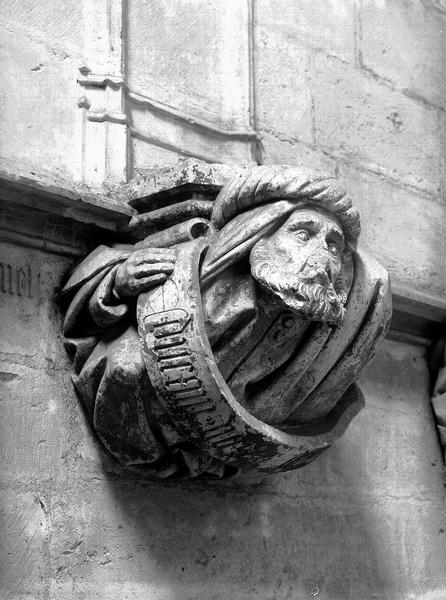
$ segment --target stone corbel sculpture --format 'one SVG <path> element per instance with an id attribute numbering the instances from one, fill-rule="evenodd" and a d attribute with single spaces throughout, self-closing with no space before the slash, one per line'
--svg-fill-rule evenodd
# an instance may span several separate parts
<path id="1" fill-rule="evenodd" d="M 263 166 L 235 169 L 223 185 L 203 182 L 199 185 L 178 185 L 133 204 L 147 209 L 132 219 L 127 230 L 127 244 L 100 246 L 74 268 L 63 290 L 67 303 L 64 327 L 67 349 L 74 359 L 74 384 L 102 443 L 123 465 L 135 467 L 161 477 L 223 477 L 253 469 L 269 473 L 295 469 L 312 461 L 340 436 L 364 403 L 355 381 L 362 367 L 369 361 L 391 318 L 391 301 L 387 272 L 375 261 L 357 249 L 360 227 L 358 212 L 335 179 L 319 172 L 288 166 Z"/>

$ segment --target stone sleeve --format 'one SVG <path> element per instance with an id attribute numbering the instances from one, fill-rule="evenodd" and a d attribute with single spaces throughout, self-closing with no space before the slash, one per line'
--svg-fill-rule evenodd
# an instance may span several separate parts
<path id="1" fill-rule="evenodd" d="M 124 318 L 128 311 L 128 306 L 119 302 L 113 292 L 113 287 L 116 271 L 120 263 L 128 257 L 128 252 L 115 250 L 102 245 L 89 254 L 83 261 L 74 268 L 68 281 L 62 291 L 62 299 L 68 306 L 64 320 L 63 331 L 65 336 L 84 337 L 116 323 Z"/>

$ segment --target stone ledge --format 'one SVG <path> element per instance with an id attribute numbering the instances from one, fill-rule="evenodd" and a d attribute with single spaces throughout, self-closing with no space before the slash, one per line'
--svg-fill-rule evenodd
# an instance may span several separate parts
<path id="1" fill-rule="evenodd" d="M 16 204 L 24 208 L 40 211 L 75 221 L 81 223 L 90 224 L 106 230 L 117 231 L 120 225 L 125 224 L 134 211 L 122 198 L 118 189 L 113 193 L 114 197 L 94 192 L 85 185 L 68 182 L 49 176 L 22 175 L 3 169 L 0 172 L 0 199 L 2 203 Z"/>
<path id="2" fill-rule="evenodd" d="M 392 287 L 393 313 L 389 336 L 401 340 L 428 346 L 442 335 L 446 327 L 446 300 L 441 297 L 428 294 L 415 289 L 408 288 L 393 282 Z"/>

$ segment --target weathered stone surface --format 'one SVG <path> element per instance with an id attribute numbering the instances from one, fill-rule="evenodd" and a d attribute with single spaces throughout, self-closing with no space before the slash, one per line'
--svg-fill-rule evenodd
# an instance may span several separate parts
<path id="1" fill-rule="evenodd" d="M 8 600 L 31 598 L 77 600 L 82 597 L 103 600 L 116 595 L 125 598 L 151 595 L 164 600 L 183 599 L 270 598 L 286 599 L 291 595 L 323 594 L 330 600 L 343 600 L 353 593 L 367 600 L 404 600 L 426 596 L 440 599 L 446 582 L 443 568 L 446 552 L 441 459 L 428 403 L 426 362 L 422 349 L 387 341 L 359 380 L 366 397 L 366 409 L 351 425 L 346 436 L 316 462 L 298 471 L 268 477 L 261 483 L 158 483 L 121 471 L 111 462 L 90 435 L 65 369 L 56 373 L 20 366 L 10 358 L 0 366 L 3 374 L 0 410 L 2 437 L 7 443 L 1 452 L 2 562 L 1 596 Z M 62 351 L 57 322 L 50 321 L 44 335 Z M 41 332 L 29 329 L 30 347 L 40 348 Z M 14 305 L 8 303 L 2 322 L 14 314 Z M 53 256 L 45 255 L 49 266 L 60 269 Z"/>
<path id="2" fill-rule="evenodd" d="M 110 495 L 104 494 L 102 487 L 90 486 L 90 490 L 76 488 L 76 497 L 83 497 L 77 515 L 68 499 L 62 501 L 55 516 L 55 522 L 61 524 L 59 543 L 52 549 L 58 571 L 51 584 L 53 597 L 77 598 L 80 591 L 88 592 L 91 598 L 106 598 L 117 591 L 124 599 L 138 593 L 165 600 L 178 597 L 187 600 L 224 600 L 232 596 L 248 600 L 258 597 L 284 600 L 297 594 L 310 597 L 321 591 L 331 600 L 345 600 L 352 591 L 365 600 L 389 598 L 403 600 L 414 590 L 420 595 L 427 590 L 440 595 L 444 581 L 437 563 L 428 561 L 436 555 L 444 559 L 444 535 L 437 533 L 441 520 L 441 504 L 393 500 L 389 502 L 345 501 L 341 489 L 337 499 L 313 498 L 302 494 L 287 498 L 270 493 L 238 493 L 198 490 L 142 487 L 133 484 L 117 487 L 112 482 Z M 410 521 L 421 552 L 417 562 L 413 546 L 396 544 L 394 539 L 403 540 Z M 402 577 L 406 551 L 410 555 L 411 571 L 407 578 Z M 151 514 L 157 523 L 169 521 L 170 528 L 155 528 L 147 519 L 147 514 Z M 389 560 L 398 567 L 389 569 Z M 231 559 L 235 554 L 240 558 L 235 562 Z M 349 570 L 343 568 L 348 560 Z"/>
<path id="3" fill-rule="evenodd" d="M 195 156 L 209 162 L 229 162 L 247 164 L 252 163 L 252 142 L 250 137 L 241 135 L 240 139 L 228 137 L 223 134 L 214 133 L 185 125 L 180 125 L 174 121 L 170 122 L 157 116 L 137 110 L 131 110 L 131 117 L 134 124 L 132 136 L 141 140 L 144 144 L 135 144 L 135 164 L 142 167 L 155 164 L 153 160 L 148 161 L 144 158 L 153 146 L 160 146 L 185 156 Z M 166 164 L 163 159 L 162 166 Z M 174 162 L 178 160 L 177 155 Z"/>
<path id="4" fill-rule="evenodd" d="M 446 15 L 432 9 L 427 2 L 397 0 L 390 3 L 372 2 L 363 2 L 360 13 L 361 27 L 361 38 L 360 45 L 361 59 L 365 67 L 377 75 L 409 94 L 426 100 L 444 108 L 445 104 L 444 56 L 446 49 L 444 32 L 446 24 Z"/>
<path id="5" fill-rule="evenodd" d="M 1 491 L 0 519 L 1 525 L 0 550 L 2 558 L 0 562 L 0 595 L 5 600 L 16 600 L 40 598 L 44 598 L 48 587 L 47 571 L 48 572 L 47 542 L 50 531 L 50 521 L 46 500 L 36 485 L 33 489 L 19 492 L 15 489 L 6 489 L 3 484 Z"/>
<path id="6" fill-rule="evenodd" d="M 444 600 L 446 551 L 441 457 L 428 405 L 426 359 L 419 348 L 387 341 L 359 381 L 366 397 L 366 408 L 336 445 L 306 469 L 269 477 L 264 483 L 166 484 L 136 478 L 119 470 L 91 434 L 69 381 L 67 363 L 46 361 L 44 347 L 57 347 L 58 357 L 64 357 L 57 327 L 51 318 L 43 328 L 29 321 L 27 333 L 21 326 L 18 342 L 9 342 L 23 353 L 27 338 L 33 359 L 17 354 L 2 356 L 0 406 L 3 439 L 8 444 L 0 453 L 1 558 L 0 597 L 6 600 L 99 600 L 144 598 L 197 600 L 320 598 L 327 600 Z M 308 130 L 305 122 L 297 132 L 292 111 L 278 138 L 262 130 L 265 162 L 293 164 L 340 171 L 356 201 L 361 190 L 364 238 L 368 247 L 377 249 L 395 279 L 430 293 L 443 294 L 442 199 L 435 196 L 444 166 L 444 122 L 437 128 L 422 103 L 444 104 L 440 31 L 445 9 L 445 0 L 374 2 L 256 2 L 257 24 L 272 39 L 289 39 L 294 55 L 297 42 L 353 65 L 352 11 L 361 7 L 361 23 L 357 25 L 357 63 L 353 71 L 319 69 L 316 102 L 319 131 L 311 147 L 285 137 L 289 129 L 298 140 Z M 78 67 L 93 60 L 110 74 L 106 56 L 95 56 L 80 42 L 87 29 L 81 14 L 102 13 L 103 22 L 110 18 L 104 1 L 73 2 L 3 1 L 1 9 L 7 32 L 3 36 L 1 149 L 19 173 L 53 171 L 64 179 L 81 178 L 82 157 L 78 103 Z M 227 77 L 212 72 L 219 37 L 226 35 L 197 3 L 180 25 L 175 4 L 166 6 L 175 15 L 165 28 L 178 31 L 178 58 L 165 83 L 162 61 L 155 63 L 147 94 L 154 88 L 171 93 L 174 109 L 179 95 L 196 118 L 219 119 L 225 95 L 234 95 L 225 109 L 227 118 L 240 99 L 246 107 L 247 87 L 244 67 Z M 201 152 L 210 160 L 245 162 L 245 142 L 226 143 L 181 133 L 155 125 L 161 138 L 152 143 L 130 136 L 127 170 L 177 163 L 178 157 Z M 162 24 L 154 41 L 151 2 L 140 3 L 137 38 L 139 56 L 166 37 Z M 8 295 L 0 316 L 0 327 L 15 333 L 12 321 L 31 312 L 24 300 Z M 90 150 L 122 154 L 124 146 L 105 145 L 105 137 L 92 137 Z M 108 33 L 89 19 L 92 45 L 109 45 Z M 35 314 L 45 320 L 51 289 L 44 287 Z M 248 26 L 241 18 L 233 31 L 239 40 L 248 47 Z M 199 28 L 201 38 L 212 36 L 210 57 L 192 38 Z M 51 218 L 45 225 L 39 220 L 32 233 L 53 238 Z M 198 53 L 191 67 L 180 65 L 189 48 Z M 6 257 L 21 267 L 22 244 Z M 293 82 L 277 77 L 278 85 L 288 86 L 301 77 L 296 71 Z M 398 221 L 391 225 L 393 202 L 398 208 Z M 401 119 L 406 133 L 391 133 Z M 44 258 L 51 269 L 56 247 Z M 112 12 L 120 11 L 119 1 L 107 3 Z M 223 78 L 236 86 L 218 89 Z M 192 14 L 198 25 L 182 26 Z M 418 195 L 413 184 L 430 193 Z M 402 112 L 399 97 L 408 99 Z M 123 43 L 133 44 L 123 31 Z M 344 168 L 352 160 L 358 169 Z M 269 111 L 263 96 L 258 103 Z M 60 274 L 59 258 L 53 268 Z"/>
<path id="7" fill-rule="evenodd" d="M 36 233 L 36 229 L 42 233 L 41 243 L 54 242 L 58 239 L 63 243 L 71 243 L 74 253 L 80 245 L 79 224 L 88 224 L 108 230 L 116 231 L 120 225 L 125 224 L 134 211 L 122 197 L 124 189 L 127 194 L 126 186 L 114 186 L 112 192 L 106 195 L 100 194 L 83 184 L 76 183 L 63 177 L 58 177 L 49 171 L 41 169 L 37 176 L 29 167 L 23 172 L 15 162 L 7 160 L 8 168 L 0 170 L 0 196 L 1 204 L 0 211 L 1 227 L 10 231 L 24 233 L 28 227 L 28 233 L 32 235 Z"/>
<path id="8" fill-rule="evenodd" d="M 13 557 L 25 557 L 27 567 L 10 585 L 7 599 L 44 588 L 48 598 L 74 600 L 82 596 L 100 600 L 119 593 L 122 598 L 149 595 L 167 600 L 173 597 L 224 600 L 229 596 L 246 599 L 274 597 L 285 600 L 291 594 L 309 595 L 322 592 L 331 600 L 344 600 L 353 591 L 360 598 L 401 600 L 426 594 L 439 599 L 446 583 L 442 566 L 446 558 L 445 522 L 442 504 L 441 457 L 433 435 L 433 425 L 426 392 L 427 370 L 421 350 L 388 341 L 361 378 L 367 407 L 343 439 L 315 463 L 297 472 L 270 476 L 261 485 L 225 484 L 163 484 L 138 480 L 128 474 L 108 475 L 91 467 L 100 459 L 91 451 L 72 465 L 70 488 L 64 482 L 66 466 L 61 462 L 50 486 L 34 488 L 41 502 L 32 494 L 28 496 L 24 511 L 14 490 L 10 503 L 2 490 L 2 504 L 11 537 L 1 537 Z M 7 574 L 17 564 L 10 558 L 3 564 Z M 51 414 L 41 405 L 42 419 L 51 420 Z"/>
<path id="9" fill-rule="evenodd" d="M 382 498 L 405 500 L 412 499 L 423 503 L 427 498 L 442 497 L 441 464 L 439 447 L 432 435 L 433 421 L 429 406 L 428 382 L 429 378 L 424 349 L 386 340 L 376 357 L 364 371 L 359 380 L 366 397 L 366 408 L 349 428 L 349 436 L 339 441 L 327 456 L 297 474 L 300 485 L 309 490 L 314 489 L 316 495 L 322 478 L 326 483 L 324 491 L 330 498 L 339 493 L 339 487 L 343 488 L 346 496 L 375 500 Z M 296 486 L 296 481 L 287 477 L 278 481 L 276 475 L 273 480 L 283 492 L 293 493 L 290 485 Z M 407 477 L 407 472 L 414 473 L 414 478 Z"/>
<path id="10" fill-rule="evenodd" d="M 274 39 L 283 41 L 284 54 L 290 47 L 295 47 L 296 41 L 301 40 L 316 48 L 324 48 L 328 54 L 333 54 L 349 62 L 354 62 L 355 54 L 355 4 L 347 0 L 339 0 L 327 2 L 316 2 L 309 0 L 297 2 L 293 0 L 283 0 L 279 3 L 274 3 L 267 0 L 258 0 L 255 6 L 255 20 L 258 28 L 268 32 Z M 282 63 L 276 63 L 274 71 L 281 72 L 283 67 Z"/>
<path id="11" fill-rule="evenodd" d="M 221 188 L 234 174 L 234 166 L 222 163 L 211 164 L 191 158 L 178 160 L 174 166 L 158 167 L 147 168 L 138 172 L 138 176 L 133 179 L 129 184 L 130 195 L 129 204 L 140 212 L 152 210 L 165 203 L 166 198 L 171 197 L 180 201 L 185 199 L 193 193 L 199 193 L 210 196 L 218 192 Z M 173 210 L 177 210 L 178 206 L 172 206 Z"/>
<path id="12" fill-rule="evenodd" d="M 444 296 L 446 289 L 446 275 L 444 269 L 444 258 L 446 251 L 446 240 L 444 234 L 444 224 L 446 220 L 446 205 L 431 198 L 419 195 L 412 190 L 401 188 L 393 183 L 387 182 L 384 178 L 355 169 L 343 166 L 340 170 L 341 177 L 349 182 L 351 193 L 357 203 L 361 214 L 362 230 L 362 242 L 365 248 L 375 255 L 387 269 L 395 282 L 428 294 Z"/>
<path id="13" fill-rule="evenodd" d="M 39 31 L 39 25 L 44 28 L 39 15 L 49 27 L 49 12 L 34 3 L 37 30 L 24 27 L 18 14 L 15 21 L 7 21 L 11 8 L 2 3 L 1 12 L 6 11 L 6 17 L 2 17 L 1 46 L 1 58 L 3 75 L 1 92 L 2 114 L 8 117 L 1 119 L 0 134 L 2 141 L 0 152 L 2 157 L 16 161 L 23 172 L 29 169 L 38 171 L 43 168 L 65 176 L 70 179 L 80 179 L 81 155 L 81 140 L 77 133 L 77 102 L 79 95 L 76 81 L 81 51 L 75 40 L 65 40 L 62 45 L 60 38 L 46 37 L 44 31 Z M 61 14 L 57 9 L 59 26 L 53 28 L 67 33 L 71 26 L 60 29 Z M 25 21 L 34 13 L 23 9 Z"/>
<path id="14" fill-rule="evenodd" d="M 278 137 L 262 132 L 262 137 L 261 139 L 263 164 L 288 164 L 299 165 L 305 168 L 314 169 L 318 169 L 330 174 L 334 174 L 337 168 L 336 160 L 317 148 L 306 145 L 296 140 L 287 139 L 286 137 L 278 136 Z"/>
<path id="15" fill-rule="evenodd" d="M 24 3 L 14 0 L 3 0 L 1 7 L 1 12 L 4 22 L 26 29 L 41 32 L 43 38 L 50 42 L 78 46 L 82 39 L 82 3 L 72 0 L 67 0 L 62 4 L 57 0 L 50 0 L 42 4 L 39 0 L 28 0 Z M 71 19 L 66 19 L 68 11 Z"/>
<path id="16" fill-rule="evenodd" d="M 308 82 L 308 74 L 311 67 L 311 51 L 296 40 L 296 36 L 284 28 L 272 28 L 269 23 L 265 26 L 260 15 L 255 33 L 256 55 L 255 63 L 256 69 L 256 79 L 254 85 L 256 100 L 256 114 L 257 126 L 262 133 L 266 132 L 290 140 L 313 143 L 313 110 L 311 92 Z"/>
<path id="17" fill-rule="evenodd" d="M 128 20 L 128 82 L 132 90 L 187 113 L 206 118 L 230 128 L 247 128 L 249 123 L 248 108 L 249 103 L 248 82 L 248 5 L 233 0 L 223 3 L 217 0 L 210 2 L 203 0 L 192 3 L 180 0 L 167 4 L 161 1 L 151 2 L 149 11 L 146 2 L 139 0 L 129 5 Z"/>
<path id="18" fill-rule="evenodd" d="M 438 193 L 442 177 L 441 165 L 442 139 L 441 135 L 442 117 L 436 109 L 426 107 L 418 102 L 390 89 L 334 58 L 327 58 L 321 53 L 316 56 L 312 78 L 312 87 L 314 91 L 316 142 L 319 147 L 333 155 L 341 157 L 400 181 L 433 193 Z"/>
<path id="19" fill-rule="evenodd" d="M 49 258 L 46 254 L 28 249 L 18 250 L 14 244 L 1 244 L 0 281 L 1 340 L 0 345 L 0 356 L 15 357 L 26 364 L 41 364 L 56 365 L 61 362 L 60 348 L 53 336 L 48 334 L 55 322 L 60 324 L 60 317 L 55 306 L 55 295 L 59 282 L 69 263 L 65 258 Z"/>
<path id="20" fill-rule="evenodd" d="M 133 137 L 130 139 L 130 143 L 132 158 L 132 162 L 135 175 L 137 175 L 140 170 L 146 170 L 148 165 L 161 168 L 167 165 L 173 165 L 177 163 L 179 159 L 184 158 L 184 155 L 181 155 L 179 149 L 168 146 L 158 145 L 143 139 Z"/>
<path id="21" fill-rule="evenodd" d="M 1 399 L 4 412 L 0 423 L 2 468 L 3 481 L 11 485 L 15 484 L 32 486 L 41 481 L 52 482 L 55 478 L 61 483 L 69 478 L 69 464 L 73 461 L 71 441 L 77 435 L 72 426 L 76 421 L 76 413 L 70 408 L 66 399 L 72 395 L 71 384 L 67 380 L 68 371 L 59 367 L 56 371 L 45 371 L 43 367 L 26 367 L 20 364 L 20 358 L 15 357 L 16 363 L 8 362 L 8 357 L 4 357 L 0 363 Z M 39 337 L 34 333 L 31 337 Z"/>

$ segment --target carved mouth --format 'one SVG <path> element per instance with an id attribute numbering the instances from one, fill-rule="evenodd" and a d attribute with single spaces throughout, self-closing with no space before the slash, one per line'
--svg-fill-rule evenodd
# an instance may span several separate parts
<path id="1" fill-rule="evenodd" d="M 342 319 L 344 311 L 339 302 L 336 302 L 337 297 L 331 285 L 323 285 L 316 282 L 315 277 L 307 284 L 319 288 L 319 292 L 310 297 L 308 295 L 308 290 L 301 286 L 286 290 L 282 289 L 275 292 L 284 303 L 292 310 L 312 320 L 321 321 L 326 321 L 338 324 Z"/>

